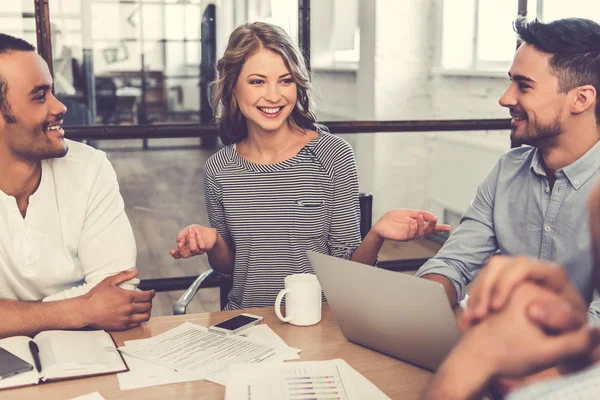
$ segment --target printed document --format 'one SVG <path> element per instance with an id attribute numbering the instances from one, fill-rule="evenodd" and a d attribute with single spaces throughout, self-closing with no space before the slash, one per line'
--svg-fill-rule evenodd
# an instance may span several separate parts
<path id="1" fill-rule="evenodd" d="M 320 399 L 355 400 L 363 399 L 376 400 L 390 399 L 362 375 L 351 367 L 343 359 L 336 359 L 327 361 L 293 362 L 277 364 L 265 364 L 251 367 L 247 365 L 236 365 L 231 368 L 231 378 L 227 383 L 225 400 L 249 400 L 253 399 L 270 400 L 297 400 Z"/>
<path id="2" fill-rule="evenodd" d="M 186 372 L 201 379 L 206 379 L 224 385 L 229 375 L 229 367 L 234 364 L 253 364 L 267 362 L 280 362 L 297 357 L 297 350 L 289 348 L 276 348 L 234 335 L 230 336 L 225 336 L 211 332 L 206 328 L 187 322 L 178 327 L 162 334 L 145 340 L 129 342 L 126 347 L 120 348 L 123 352 L 148 361 L 180 371 Z"/>
<path id="3" fill-rule="evenodd" d="M 123 353 L 123 356 L 129 367 L 130 371 L 117 374 L 120 390 L 128 390 L 156 386 L 174 383 L 185 382 L 202 379 L 188 373 L 167 367 Z M 260 324 L 247 329 L 238 334 L 255 342 L 270 345 L 273 347 L 283 349 L 291 349 L 267 324 Z M 130 345 L 135 346 L 136 342 L 142 342 L 148 339 L 141 339 L 132 341 L 125 341 L 125 347 Z M 289 358 L 295 359 L 300 358 L 297 354 Z M 298 353 L 301 349 L 293 349 Z"/>

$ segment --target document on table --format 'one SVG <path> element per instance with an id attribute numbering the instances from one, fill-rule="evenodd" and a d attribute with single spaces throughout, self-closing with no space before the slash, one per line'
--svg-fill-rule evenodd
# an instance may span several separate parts
<path id="1" fill-rule="evenodd" d="M 227 382 L 225 400 L 248 400 L 252 399 L 271 400 L 298 400 L 319 399 L 356 400 L 360 399 L 381 400 L 389 398 L 374 385 L 350 366 L 342 358 L 328 361 L 300 362 L 295 362 L 276 364 L 264 364 L 256 366 L 240 365 L 232 366 L 231 371 L 232 378 Z"/>
<path id="2" fill-rule="evenodd" d="M 253 341 L 253 342 L 268 345 L 275 348 L 282 349 L 287 349 L 295 351 L 296 355 L 286 360 L 295 359 L 299 359 L 300 357 L 297 353 L 301 352 L 301 349 L 293 348 L 289 347 L 268 325 L 264 324 L 260 324 L 247 329 L 238 334 L 238 336 L 241 336 Z"/>
<path id="3" fill-rule="evenodd" d="M 117 374 L 120 390 L 127 390 L 175 383 L 185 382 L 202 379 L 182 371 L 178 371 L 171 368 L 167 367 L 123 353 L 123 357 L 129 367 L 129 371 Z M 284 349 L 291 349 L 267 324 L 260 324 L 244 330 L 240 335 L 258 343 L 269 344 L 273 347 Z M 136 343 L 140 343 L 149 339 L 142 339 L 133 341 L 125 341 L 125 347 L 130 346 L 135 347 Z M 295 359 L 300 358 L 299 355 L 290 353 L 290 358 Z M 292 349 L 296 352 L 300 352 L 300 349 Z"/>
<path id="4" fill-rule="evenodd" d="M 128 372 L 121 373 L 117 374 L 119 386 L 122 391 L 127 390 L 156 386 L 174 383 L 188 382 L 202 379 L 182 371 L 177 371 L 171 368 L 160 365 L 123 353 L 123 356 L 129 368 Z"/>
<path id="5" fill-rule="evenodd" d="M 127 346 L 118 349 L 125 353 L 176 370 L 185 372 L 202 379 L 207 379 L 223 385 L 229 376 L 229 367 L 234 364 L 253 364 L 265 362 L 279 362 L 291 359 L 297 358 L 297 349 L 285 348 L 278 348 L 255 342 L 247 338 L 236 336 L 224 336 L 210 332 L 206 328 L 187 322 L 178 327 L 157 336 L 139 341 L 128 342 Z"/>

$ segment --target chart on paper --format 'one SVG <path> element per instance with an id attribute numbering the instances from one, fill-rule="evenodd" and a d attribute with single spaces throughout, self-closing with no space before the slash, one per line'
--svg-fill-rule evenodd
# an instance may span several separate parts
<path id="1" fill-rule="evenodd" d="M 294 368 L 284 371 L 285 379 L 285 383 L 287 399 L 294 400 L 307 400 L 311 399 L 326 400 L 343 400 L 347 399 L 346 391 L 338 370 L 331 374 L 332 370 L 320 374 L 303 367 L 300 368 Z"/>
<path id="2" fill-rule="evenodd" d="M 254 366 L 250 369 L 239 366 L 232 372 L 233 379 L 227 384 L 226 399 L 230 400 L 266 400 L 270 399 L 301 400 L 351 400 L 358 397 L 353 395 L 353 388 L 347 373 L 344 369 L 345 365 L 335 360 L 318 362 L 299 362 Z"/>

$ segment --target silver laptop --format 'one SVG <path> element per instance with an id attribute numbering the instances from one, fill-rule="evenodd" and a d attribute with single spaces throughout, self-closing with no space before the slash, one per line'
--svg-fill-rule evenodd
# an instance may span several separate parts
<path id="1" fill-rule="evenodd" d="M 377 351 L 434 371 L 460 338 L 460 333 L 444 289 L 441 284 L 402 273 L 385 270 L 313 252 L 306 251 L 333 313 L 345 338 L 350 341 Z"/>

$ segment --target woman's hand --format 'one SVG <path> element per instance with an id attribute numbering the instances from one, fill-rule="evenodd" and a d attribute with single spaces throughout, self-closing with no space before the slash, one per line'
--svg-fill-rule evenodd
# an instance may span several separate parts
<path id="1" fill-rule="evenodd" d="M 209 251 L 214 247 L 218 237 L 216 229 L 199 225 L 190 225 L 179 232 L 177 236 L 177 247 L 170 250 L 170 254 L 176 259 L 185 258 L 203 254 Z"/>
<path id="2" fill-rule="evenodd" d="M 450 231 L 451 227 L 445 224 L 437 225 L 437 217 L 430 213 L 425 211 L 406 209 L 393 209 L 384 214 L 375 224 L 372 229 L 380 239 L 388 239 L 396 241 L 407 241 L 427 235 L 436 232 Z"/>

